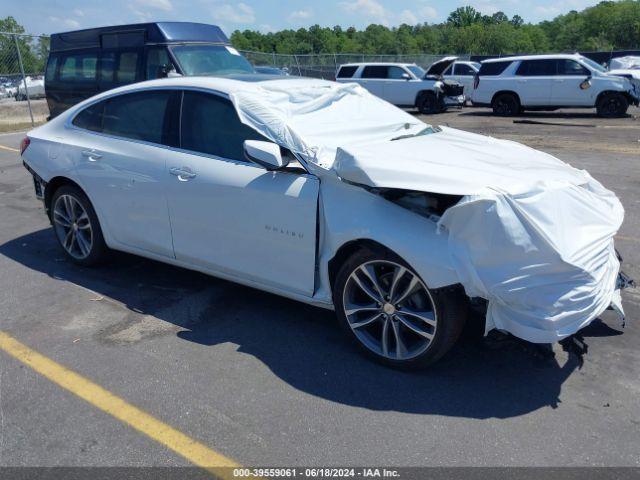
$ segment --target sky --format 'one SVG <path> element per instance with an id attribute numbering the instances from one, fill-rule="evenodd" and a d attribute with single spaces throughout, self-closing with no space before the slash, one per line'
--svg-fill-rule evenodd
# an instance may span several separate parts
<path id="1" fill-rule="evenodd" d="M 518 13 L 527 22 L 536 22 L 549 19 L 573 9 L 580 10 L 596 4 L 600 0 L 466 0 L 326 0 L 322 1 L 300 0 L 100 0 L 0 0 L 0 19 L 10 15 L 23 25 L 28 33 L 45 34 L 99 26 L 155 21 L 192 21 L 217 24 L 228 34 L 237 29 L 250 29 L 265 32 L 291 28 L 309 27 L 314 24 L 331 27 L 335 25 L 361 28 L 373 23 L 395 26 L 404 23 L 413 24 L 425 22 L 434 23 L 445 21 L 449 13 L 459 6 L 470 5 L 486 15 L 502 10 L 510 17 Z"/>

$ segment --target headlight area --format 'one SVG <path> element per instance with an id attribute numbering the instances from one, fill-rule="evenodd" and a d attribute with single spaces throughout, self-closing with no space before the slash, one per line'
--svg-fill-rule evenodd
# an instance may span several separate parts
<path id="1" fill-rule="evenodd" d="M 455 195 L 425 192 L 399 189 L 377 188 L 370 188 L 371 192 L 381 196 L 387 200 L 418 214 L 437 222 L 447 209 L 459 202 L 462 197 L 461 195 Z"/>

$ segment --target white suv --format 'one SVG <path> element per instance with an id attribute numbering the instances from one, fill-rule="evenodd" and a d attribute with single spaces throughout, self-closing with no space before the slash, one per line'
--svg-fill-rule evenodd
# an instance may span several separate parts
<path id="1" fill-rule="evenodd" d="M 336 81 L 343 83 L 356 82 L 375 95 L 395 105 L 405 107 L 415 107 L 422 113 L 428 114 L 441 112 L 450 106 L 462 107 L 464 103 L 463 86 L 456 82 L 442 79 L 439 75 L 430 75 L 416 64 L 390 63 L 354 63 L 340 66 L 336 74 Z"/>
<path id="2" fill-rule="evenodd" d="M 483 61 L 475 80 L 471 100 L 474 106 L 491 106 L 497 115 L 514 115 L 525 110 L 552 110 L 565 107 L 578 108 L 596 108 L 599 116 L 608 117 L 621 116 L 625 114 L 630 103 L 638 106 L 640 94 L 628 79 L 610 74 L 597 63 L 585 57 L 575 54 L 557 54 L 498 58 Z"/>

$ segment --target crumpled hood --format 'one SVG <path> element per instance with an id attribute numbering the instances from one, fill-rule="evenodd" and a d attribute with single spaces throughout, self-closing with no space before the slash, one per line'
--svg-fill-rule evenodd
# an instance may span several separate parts
<path id="1" fill-rule="evenodd" d="M 347 181 L 372 187 L 394 188 L 457 195 L 479 194 L 489 189 L 514 194 L 530 191 L 544 185 L 555 183 L 566 183 L 574 185 L 585 185 L 591 177 L 584 171 L 576 169 L 550 155 L 518 143 L 470 133 L 442 126 L 441 132 L 379 143 L 338 148 L 333 168 L 340 178 Z"/>

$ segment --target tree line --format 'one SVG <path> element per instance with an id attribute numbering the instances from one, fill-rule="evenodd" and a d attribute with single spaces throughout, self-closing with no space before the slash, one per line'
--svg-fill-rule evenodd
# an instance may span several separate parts
<path id="1" fill-rule="evenodd" d="M 579 12 L 574 10 L 550 20 L 534 24 L 525 22 L 518 14 L 510 18 L 500 11 L 490 15 L 483 15 L 471 6 L 461 7 L 452 12 L 445 22 L 437 24 L 421 23 L 417 25 L 404 24 L 391 28 L 373 23 L 361 31 L 351 26 L 345 29 L 339 26 L 331 28 L 314 25 L 308 28 L 292 29 L 263 33 L 254 30 L 234 31 L 230 39 L 237 49 L 282 54 L 340 53 L 380 54 L 444 54 L 448 53 L 467 54 L 491 54 L 575 51 L 596 51 L 640 48 L 640 0 L 623 0 L 618 2 L 605 1 Z"/>

